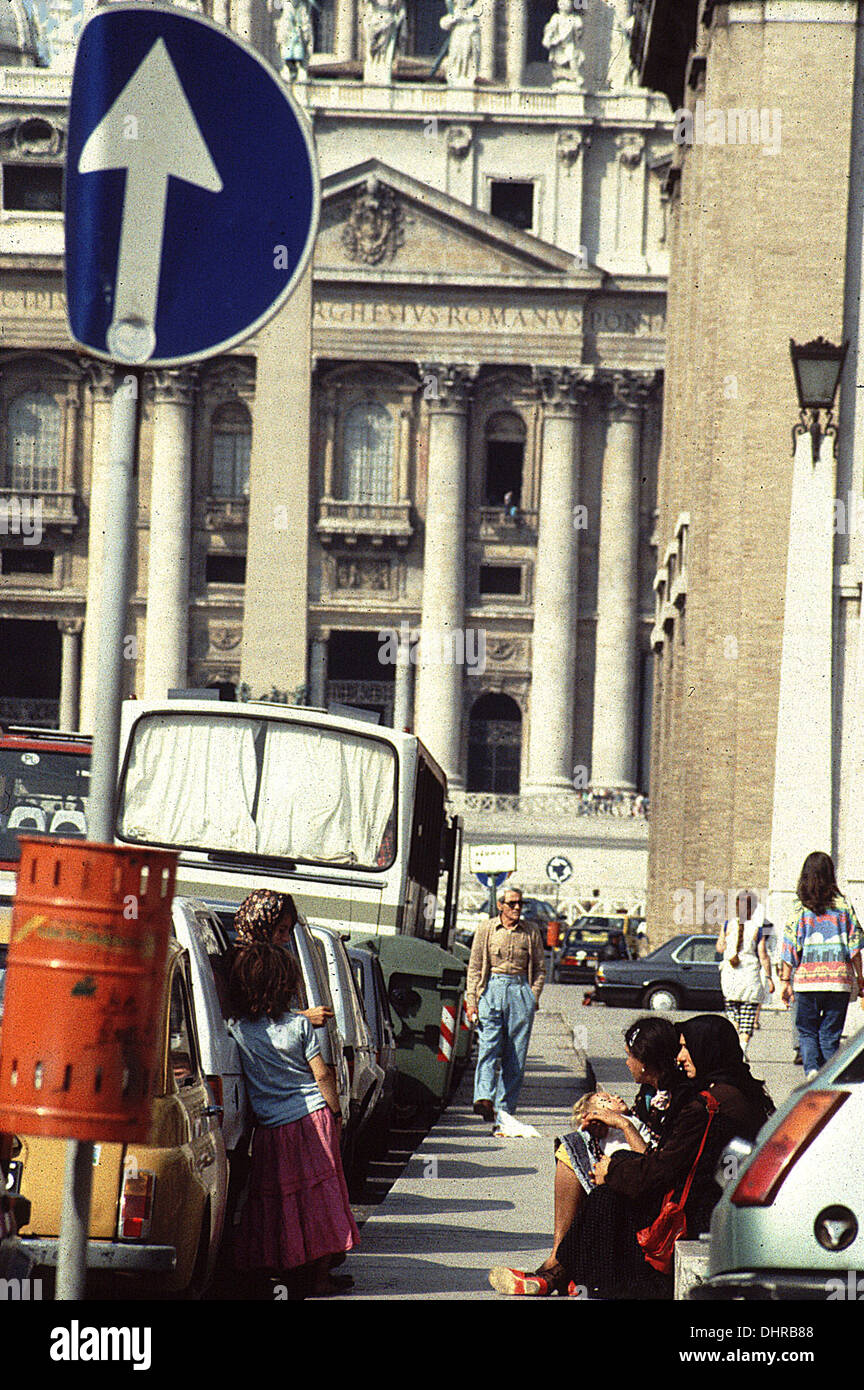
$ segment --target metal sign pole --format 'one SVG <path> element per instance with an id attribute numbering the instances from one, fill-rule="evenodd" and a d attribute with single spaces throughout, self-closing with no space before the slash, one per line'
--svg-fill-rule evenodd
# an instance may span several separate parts
<path id="1" fill-rule="evenodd" d="M 114 833 L 125 632 L 128 611 L 129 583 L 141 372 L 126 368 L 115 374 L 107 480 L 106 530 L 99 610 L 98 689 L 88 804 L 88 839 L 98 843 L 113 843 Z M 55 1298 L 59 1301 L 80 1301 L 85 1293 L 94 1143 L 68 1140 L 66 1150 L 66 1163 L 59 1240 Z"/>

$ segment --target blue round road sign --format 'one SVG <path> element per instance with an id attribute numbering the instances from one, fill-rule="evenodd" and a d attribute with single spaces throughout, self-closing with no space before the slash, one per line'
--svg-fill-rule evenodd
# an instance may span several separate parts
<path id="1" fill-rule="evenodd" d="M 288 297 L 311 252 L 319 215 L 319 180 L 311 136 L 288 88 L 251 48 L 206 19 L 156 5 L 116 4 L 98 10 L 82 31 L 73 75 L 66 168 L 66 276 L 68 317 L 73 338 L 95 355 L 115 361 L 162 366 L 202 359 L 240 342 L 263 324 Z"/>

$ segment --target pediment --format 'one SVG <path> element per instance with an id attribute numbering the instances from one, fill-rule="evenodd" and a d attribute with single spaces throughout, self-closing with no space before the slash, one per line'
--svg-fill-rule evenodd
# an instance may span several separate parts
<path id="1" fill-rule="evenodd" d="M 314 254 L 315 273 L 338 272 L 381 278 L 424 275 L 454 278 L 510 275 L 578 277 L 590 286 L 603 275 L 596 268 L 582 269 L 576 257 L 507 224 L 380 162 L 373 159 L 322 180 L 321 223 Z"/>

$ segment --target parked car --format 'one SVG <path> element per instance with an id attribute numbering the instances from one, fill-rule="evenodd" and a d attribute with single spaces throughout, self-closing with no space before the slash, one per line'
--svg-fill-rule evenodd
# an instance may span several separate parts
<path id="1" fill-rule="evenodd" d="M 592 997 L 596 1001 L 615 1006 L 636 1007 L 655 1010 L 694 1009 L 720 1009 L 724 1007 L 715 935 L 689 933 L 676 936 L 642 959 L 603 962 L 598 965 Z"/>
<path id="2" fill-rule="evenodd" d="M 608 962 L 627 960 L 631 958 L 624 932 L 620 929 L 598 928 L 585 928 L 581 926 L 566 929 L 560 944 L 553 954 L 551 974 L 553 982 L 593 983 L 597 967 Z"/>
<path id="3" fill-rule="evenodd" d="M 380 962 L 375 951 L 361 942 L 346 945 L 346 950 L 373 1044 L 375 1059 L 384 1074 L 384 1081 L 373 1113 L 367 1127 L 367 1149 L 371 1157 L 381 1156 L 387 1152 L 394 1115 L 394 1103 L 397 1074 L 395 1032 L 392 1020 L 386 984 Z"/>
<path id="4" fill-rule="evenodd" d="M 554 948 L 560 939 L 561 934 L 567 927 L 565 916 L 549 901 L 525 896 L 523 900 L 521 919 L 534 925 L 540 930 L 545 944 Z"/>
<path id="5" fill-rule="evenodd" d="M 210 1281 L 221 1242 L 227 1198 L 227 1157 L 220 1124 L 221 1110 L 212 1100 L 204 1075 L 193 1008 L 190 956 L 176 941 L 170 941 L 162 1014 L 164 1049 L 153 1104 L 154 1126 L 150 1144 L 103 1143 L 95 1145 L 87 1263 L 89 1270 L 134 1277 L 146 1286 L 157 1275 L 159 1291 L 198 1295 Z M 12 1137 L 9 1187 L 30 1201 L 31 1213 L 18 1238 L 37 1268 L 56 1265 L 64 1182 L 66 1141 L 23 1134 Z"/>
<path id="6" fill-rule="evenodd" d="M 226 1028 L 224 983 L 227 979 L 230 948 L 221 924 L 215 913 L 203 901 L 175 896 L 172 908 L 172 928 L 174 936 L 189 953 L 193 1001 L 203 1069 L 215 1103 L 223 1109 L 222 1131 L 229 1158 L 249 1134 L 253 1121 L 246 1094 L 239 1049 Z"/>
<path id="7" fill-rule="evenodd" d="M 319 948 L 328 973 L 333 1006 L 350 1078 L 350 1111 L 343 1148 L 343 1158 L 347 1179 L 359 1184 L 365 1175 L 364 1166 L 368 1159 L 368 1140 L 366 1132 L 372 1120 L 384 1084 L 384 1071 L 375 1059 L 373 1044 L 354 982 L 345 946 L 338 932 L 331 927 L 310 923 L 308 928 Z"/>
<path id="8" fill-rule="evenodd" d="M 864 1029 L 853 1036 L 810 1084 L 797 1088 L 761 1130 L 754 1145 L 735 1139 L 722 1156 L 717 1176 L 726 1185 L 711 1221 L 708 1273 L 704 1283 L 690 1292 L 693 1299 L 814 1300 L 861 1300 L 859 1277 L 864 1263 L 864 1152 L 859 1139 L 864 1125 Z"/>

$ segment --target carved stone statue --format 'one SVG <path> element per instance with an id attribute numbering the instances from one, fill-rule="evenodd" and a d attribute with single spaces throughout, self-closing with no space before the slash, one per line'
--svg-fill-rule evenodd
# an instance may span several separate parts
<path id="1" fill-rule="evenodd" d="M 403 239 L 403 214 L 400 206 L 390 189 L 386 187 L 373 175 L 366 179 L 362 192 L 354 198 L 342 234 L 342 240 L 350 259 L 369 265 L 374 265 L 394 257 Z"/>
<path id="2" fill-rule="evenodd" d="M 309 58 L 313 50 L 313 33 L 309 3 L 305 0 L 282 0 L 280 13 L 275 26 L 275 34 L 283 65 L 282 73 L 292 80 L 307 69 Z"/>
<path id="3" fill-rule="evenodd" d="M 387 85 L 391 83 L 396 50 L 406 18 L 406 12 L 403 0 L 366 0 L 362 20 L 365 39 L 364 56 L 364 82 Z"/>
<path id="4" fill-rule="evenodd" d="M 582 17 L 574 12 L 574 0 L 558 0 L 557 11 L 546 24 L 541 42 L 549 51 L 549 59 L 553 72 L 553 80 L 557 83 L 581 83 L 584 58 L 580 45 L 583 26 Z"/>
<path id="5" fill-rule="evenodd" d="M 449 33 L 446 62 L 446 73 L 448 85 L 461 87 L 474 86 L 479 72 L 481 47 L 480 19 L 483 9 L 483 0 L 453 0 L 453 8 L 440 19 L 440 27 Z"/>
<path id="6" fill-rule="evenodd" d="M 34 4 L 32 12 L 33 19 L 50 67 L 56 71 L 72 74 L 78 37 L 82 24 L 82 16 L 70 0 L 53 0 L 45 5 L 45 13 L 42 17 Z"/>
<path id="7" fill-rule="evenodd" d="M 629 12 L 630 7 L 629 0 L 616 0 L 612 32 L 610 38 L 610 58 L 604 85 L 615 89 L 634 85 L 636 81 L 636 74 L 630 59 L 630 44 L 635 21 L 634 15 Z"/>

